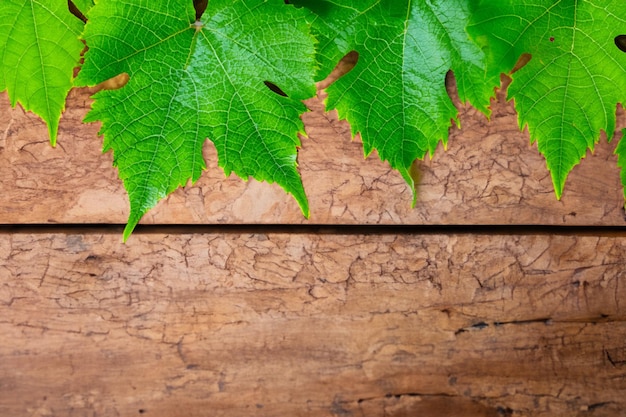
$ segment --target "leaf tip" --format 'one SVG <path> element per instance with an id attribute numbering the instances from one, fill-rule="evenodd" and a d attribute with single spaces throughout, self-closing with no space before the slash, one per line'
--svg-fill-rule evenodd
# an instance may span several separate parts
<path id="1" fill-rule="evenodd" d="M 310 209 L 307 197 L 303 194 L 304 195 L 299 197 L 295 195 L 294 195 L 303 215 L 306 219 L 310 219 Z"/>
<path id="2" fill-rule="evenodd" d="M 417 200 L 418 194 L 418 185 L 421 177 L 421 173 L 417 164 L 415 160 L 408 169 L 404 169 L 400 171 L 401 175 L 409 186 L 411 190 L 412 194 L 412 198 L 411 207 L 412 209 L 416 207 Z"/>
<path id="3" fill-rule="evenodd" d="M 560 202 L 563 192 L 565 183 L 565 179 L 559 180 L 553 176 L 553 185 L 556 199 Z"/>
<path id="4" fill-rule="evenodd" d="M 124 229 L 122 238 L 122 242 L 125 244 L 133 232 L 137 224 L 137 221 L 131 221 L 131 219 L 130 218 Z"/>
<path id="5" fill-rule="evenodd" d="M 51 147 L 56 147 L 57 142 L 58 130 L 58 121 L 51 121 L 47 123 L 50 142 Z"/>

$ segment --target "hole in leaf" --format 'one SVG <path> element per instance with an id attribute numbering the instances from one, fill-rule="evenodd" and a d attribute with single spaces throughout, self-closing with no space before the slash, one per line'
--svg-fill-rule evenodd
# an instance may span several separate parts
<path id="1" fill-rule="evenodd" d="M 83 21 L 85 23 L 87 23 L 87 19 L 85 16 L 71 0 L 68 0 L 68 8 L 70 12 L 71 13 L 76 17 Z"/>
<path id="2" fill-rule="evenodd" d="M 200 20 L 201 17 L 206 9 L 208 4 L 208 0 L 194 0 L 194 6 L 196 13 L 196 20 Z"/>
<path id="3" fill-rule="evenodd" d="M 105 90 L 114 90 L 122 88 L 127 83 L 129 79 L 129 75 L 126 73 L 122 73 L 103 82 L 99 84 L 95 87 L 96 91 Z"/>
<path id="4" fill-rule="evenodd" d="M 529 54 L 527 53 L 523 53 L 525 54 L 522 54 L 513 68 L 511 72 L 511 74 L 517 71 L 527 64 L 531 59 L 533 57 Z"/>
<path id="5" fill-rule="evenodd" d="M 358 52 L 353 50 L 346 54 L 339 63 L 337 67 L 340 71 L 339 76 L 343 76 L 352 70 L 356 65 L 358 61 L 359 57 Z"/>
<path id="6" fill-rule="evenodd" d="M 358 61 L 359 57 L 358 52 L 353 50 L 345 55 L 338 63 L 331 73 L 329 74 L 327 78 L 320 82 L 319 88 L 324 89 L 331 85 L 332 83 L 336 81 L 341 77 L 351 71 L 356 65 Z"/>
<path id="7" fill-rule="evenodd" d="M 264 81 L 264 84 L 273 92 L 281 96 L 286 97 L 287 97 L 287 94 L 283 91 L 275 84 L 269 81 Z"/>
<path id="8" fill-rule="evenodd" d="M 626 35 L 622 35 L 624 34 L 616 36 L 614 40 L 615 44 L 621 51 L 626 52 Z"/>

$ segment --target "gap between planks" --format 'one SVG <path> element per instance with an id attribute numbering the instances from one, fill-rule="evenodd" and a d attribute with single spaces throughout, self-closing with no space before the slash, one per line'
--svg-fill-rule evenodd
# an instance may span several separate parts
<path id="1" fill-rule="evenodd" d="M 509 235 L 515 236 L 532 235 L 587 236 L 603 236 L 626 237 L 626 226 L 591 226 L 525 225 L 380 225 L 310 224 L 306 225 L 276 224 L 170 224 L 166 225 L 138 225 L 132 235 L 153 234 L 198 234 L 219 233 L 232 234 L 255 233 L 354 235 L 368 234 L 391 235 Z M 125 224 L 0 224 L 0 235 L 15 234 L 61 233 L 74 234 L 119 234 L 121 238 Z"/>

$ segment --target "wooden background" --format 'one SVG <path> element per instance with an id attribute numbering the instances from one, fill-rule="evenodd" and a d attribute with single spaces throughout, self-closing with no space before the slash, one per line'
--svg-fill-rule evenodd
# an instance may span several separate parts
<path id="1" fill-rule="evenodd" d="M 400 176 L 374 155 L 365 161 L 359 141 L 351 141 L 347 124 L 324 112 L 321 99 L 309 100 L 311 112 L 304 115 L 308 135 L 299 155 L 302 177 L 311 202 L 311 219 L 304 219 L 294 201 L 277 186 L 223 177 L 210 142 L 204 147 L 209 167 L 198 184 L 177 191 L 148 215 L 126 245 L 120 235 L 129 209 L 110 154 L 100 154 L 99 126 L 80 124 L 90 104 L 89 90 L 72 91 L 60 128 L 58 148 L 50 148 L 45 127 L 35 116 L 10 108 L 6 96 L 0 98 L 0 287 L 0 415 L 13 417 L 90 416 L 231 416 L 427 416 L 621 416 L 626 408 L 626 223 L 614 145 L 603 140 L 571 174 L 561 201 L 556 201 L 544 160 L 517 126 L 516 113 L 500 91 L 490 122 L 476 110 L 460 105 L 462 130 L 452 128 L 448 151 L 438 150 L 434 159 L 417 163 L 421 176 L 417 208 L 410 209 L 411 195 Z"/>

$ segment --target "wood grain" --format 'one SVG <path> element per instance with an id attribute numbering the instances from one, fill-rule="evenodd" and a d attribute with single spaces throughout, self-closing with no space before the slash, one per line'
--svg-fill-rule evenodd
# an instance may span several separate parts
<path id="1" fill-rule="evenodd" d="M 312 206 L 310 220 L 304 218 L 294 201 L 277 186 L 225 176 L 217 166 L 215 150 L 209 141 L 204 148 L 208 168 L 196 185 L 177 191 L 144 218 L 143 223 L 155 224 L 523 224 L 586 225 L 625 225 L 622 190 L 612 145 L 602 139 L 593 155 L 589 154 L 570 176 L 561 202 L 555 199 L 545 162 L 534 145 L 530 145 L 527 133 L 519 131 L 512 103 L 506 103 L 502 91 L 492 106 L 493 112 L 490 122 L 476 110 L 458 103 L 462 129 L 451 128 L 449 150 L 438 149 L 434 159 L 416 163 L 421 175 L 417 208 L 411 209 L 411 193 L 400 176 L 374 154 L 364 160 L 361 143 L 351 140 L 347 122 L 337 121 L 336 112 L 323 112 L 322 95 L 307 102 L 312 111 L 303 116 L 308 137 L 304 139 L 299 155 L 300 172 Z M 4 195 L 0 200 L 0 223 L 125 223 L 128 212 L 126 196 L 112 166 L 112 154 L 100 154 L 101 140 L 97 135 L 99 126 L 80 123 L 90 107 L 89 90 L 74 90 L 70 94 L 64 116 L 60 124 L 58 146 L 53 150 L 48 144 L 45 126 L 37 118 L 18 109 L 11 110 L 5 94 L 0 97 L 0 186 Z M 624 125 L 621 112 L 618 129 Z M 452 82 L 450 92 L 455 96 Z"/>
<path id="2" fill-rule="evenodd" d="M 118 227 L 107 234 L 88 229 L 65 233 L 28 232 L 0 234 L 0 415 L 15 416 L 307 416 L 618 416 L 626 407 L 626 333 L 625 281 L 626 237 L 618 235 L 527 235 L 427 234 L 421 235 L 260 233 L 136 233 L 128 245 L 121 245 Z"/>

